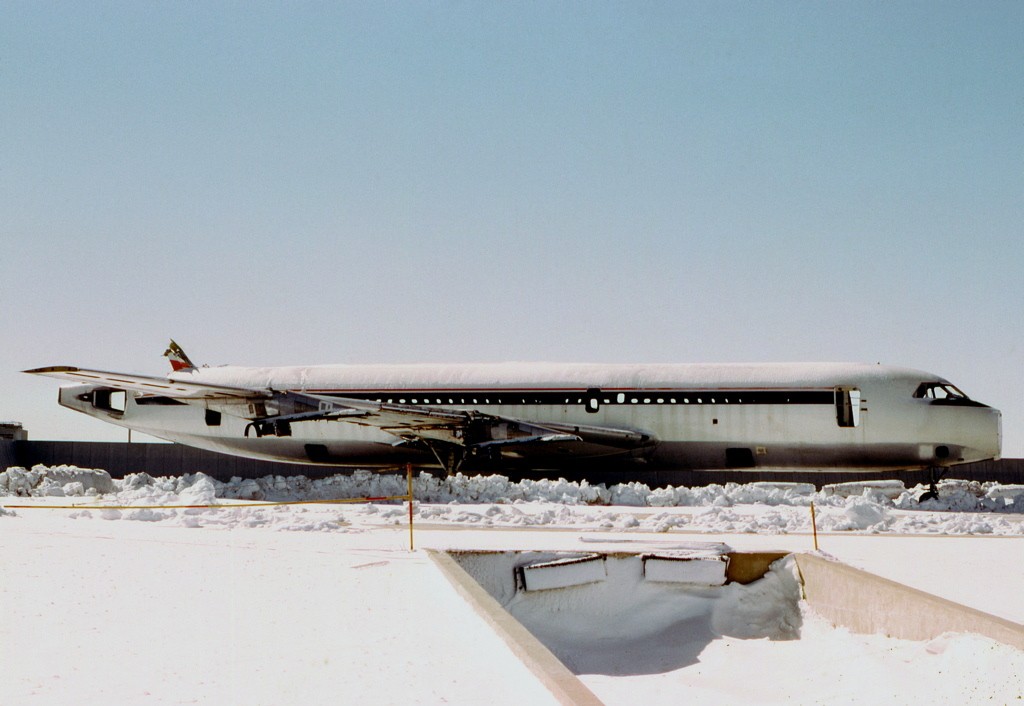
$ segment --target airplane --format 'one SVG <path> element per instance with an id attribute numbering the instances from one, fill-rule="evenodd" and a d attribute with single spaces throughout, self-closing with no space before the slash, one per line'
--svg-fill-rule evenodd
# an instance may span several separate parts
<path id="1" fill-rule="evenodd" d="M 251 458 L 349 468 L 391 468 L 407 463 L 448 472 L 627 470 L 776 470 L 884 472 L 898 470 L 930 471 L 931 489 L 950 466 L 1001 457 L 1001 411 L 971 399 L 946 379 L 927 372 L 877 364 L 817 363 L 729 364 L 651 364 L 514 363 L 325 365 L 292 367 L 195 366 L 173 339 L 166 353 L 173 369 L 165 378 L 63 366 L 43 367 L 23 372 L 77 382 L 60 388 L 58 404 L 126 428 L 182 444 Z"/>

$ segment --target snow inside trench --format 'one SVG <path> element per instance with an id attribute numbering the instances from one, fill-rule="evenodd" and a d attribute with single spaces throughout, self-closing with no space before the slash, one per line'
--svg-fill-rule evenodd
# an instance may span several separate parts
<path id="1" fill-rule="evenodd" d="M 726 636 L 748 639 L 790 640 L 799 638 L 802 619 L 800 608 L 801 593 L 794 559 L 790 557 L 778 561 L 764 578 L 749 585 L 734 583 L 718 586 L 646 580 L 640 555 L 608 555 L 597 561 L 599 574 L 583 575 L 584 584 L 541 590 L 526 590 L 514 580 L 516 567 L 541 565 L 565 555 L 539 552 L 499 553 L 458 553 L 453 556 L 500 604 L 558 657 L 573 673 L 621 676 L 668 673 L 697 663 L 701 652 L 715 639 Z M 696 556 L 705 552 L 686 552 Z"/>

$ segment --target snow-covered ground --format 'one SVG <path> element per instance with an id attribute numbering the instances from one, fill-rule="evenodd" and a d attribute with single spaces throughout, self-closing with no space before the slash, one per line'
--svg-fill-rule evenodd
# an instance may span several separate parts
<path id="1" fill-rule="evenodd" d="M 316 481 L 278 477 L 221 483 L 202 475 L 158 479 L 140 474 L 113 481 L 105 473 L 67 467 L 0 472 L 0 597 L 1 703 L 124 703 L 552 703 L 544 687 L 455 592 L 421 551 L 408 551 L 407 510 L 402 503 L 263 505 L 259 502 L 404 494 L 406 478 L 359 472 Z M 753 484 L 652 490 L 636 484 L 607 487 L 557 481 L 509 482 L 501 477 L 441 479 L 422 474 L 415 479 L 416 548 L 635 551 L 724 543 L 738 550 L 812 550 L 810 504 L 814 502 L 821 549 L 848 563 L 1024 624 L 1024 487 L 945 481 L 938 500 L 917 503 L 923 488 L 905 489 L 898 483 L 850 484 L 818 491 L 801 484 Z M 606 618 L 646 656 L 622 670 L 583 668 L 583 681 L 608 703 L 721 703 L 1009 703 L 1024 697 L 1024 652 L 975 636 L 954 634 L 924 644 L 848 633 L 827 625 L 784 591 L 786 567 L 778 567 L 770 580 L 749 589 L 735 588 L 686 639 L 661 633 L 640 615 Z M 739 635 L 722 620 L 741 604 L 784 616 L 797 633 Z M 592 618 L 569 622 L 582 644 L 598 636 L 600 623 Z M 56 505 L 105 505 L 113 508 L 39 509 Z M 628 603 L 631 588 L 608 605 Z M 228 504 L 216 509 L 165 506 Z"/>

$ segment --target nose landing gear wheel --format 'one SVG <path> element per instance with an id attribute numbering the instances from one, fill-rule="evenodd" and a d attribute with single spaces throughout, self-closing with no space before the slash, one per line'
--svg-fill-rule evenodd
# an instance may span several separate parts
<path id="1" fill-rule="evenodd" d="M 937 500 L 938 496 L 937 483 L 941 478 L 945 471 L 945 469 L 938 467 L 929 468 L 930 476 L 929 490 L 924 493 L 918 498 L 918 502 L 921 503 L 930 500 Z"/>

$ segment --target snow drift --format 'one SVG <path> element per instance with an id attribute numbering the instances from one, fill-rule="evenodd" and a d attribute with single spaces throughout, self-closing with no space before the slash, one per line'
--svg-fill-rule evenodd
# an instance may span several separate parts
<path id="1" fill-rule="evenodd" d="M 417 521 L 488 526 L 594 526 L 604 529 L 780 534 L 811 531 L 810 503 L 817 505 L 817 530 L 827 532 L 1024 535 L 1024 486 L 949 480 L 939 483 L 939 499 L 918 502 L 924 487 L 905 488 L 898 480 L 837 484 L 817 491 L 807 483 L 761 483 L 654 488 L 636 482 L 609 486 L 563 480 L 511 480 L 501 475 L 436 477 L 423 472 L 413 479 Z M 0 473 L 0 505 L 14 504 L 3 497 L 64 498 L 67 503 L 84 506 L 73 517 L 172 522 L 186 526 L 274 526 L 285 529 L 336 530 L 355 524 L 395 524 L 404 520 L 406 511 L 396 503 L 304 506 L 262 506 L 259 501 L 305 501 L 405 495 L 406 477 L 362 471 L 313 480 L 302 476 L 277 476 L 221 482 L 201 473 L 169 477 L 154 477 L 141 473 L 114 480 L 104 471 L 66 466 L 29 468 L 12 467 Z M 181 509 L 172 505 L 226 505 L 219 509 Z M 122 510 L 104 509 L 98 506 L 121 506 Z M 161 506 L 135 510 L 132 506 Z"/>

